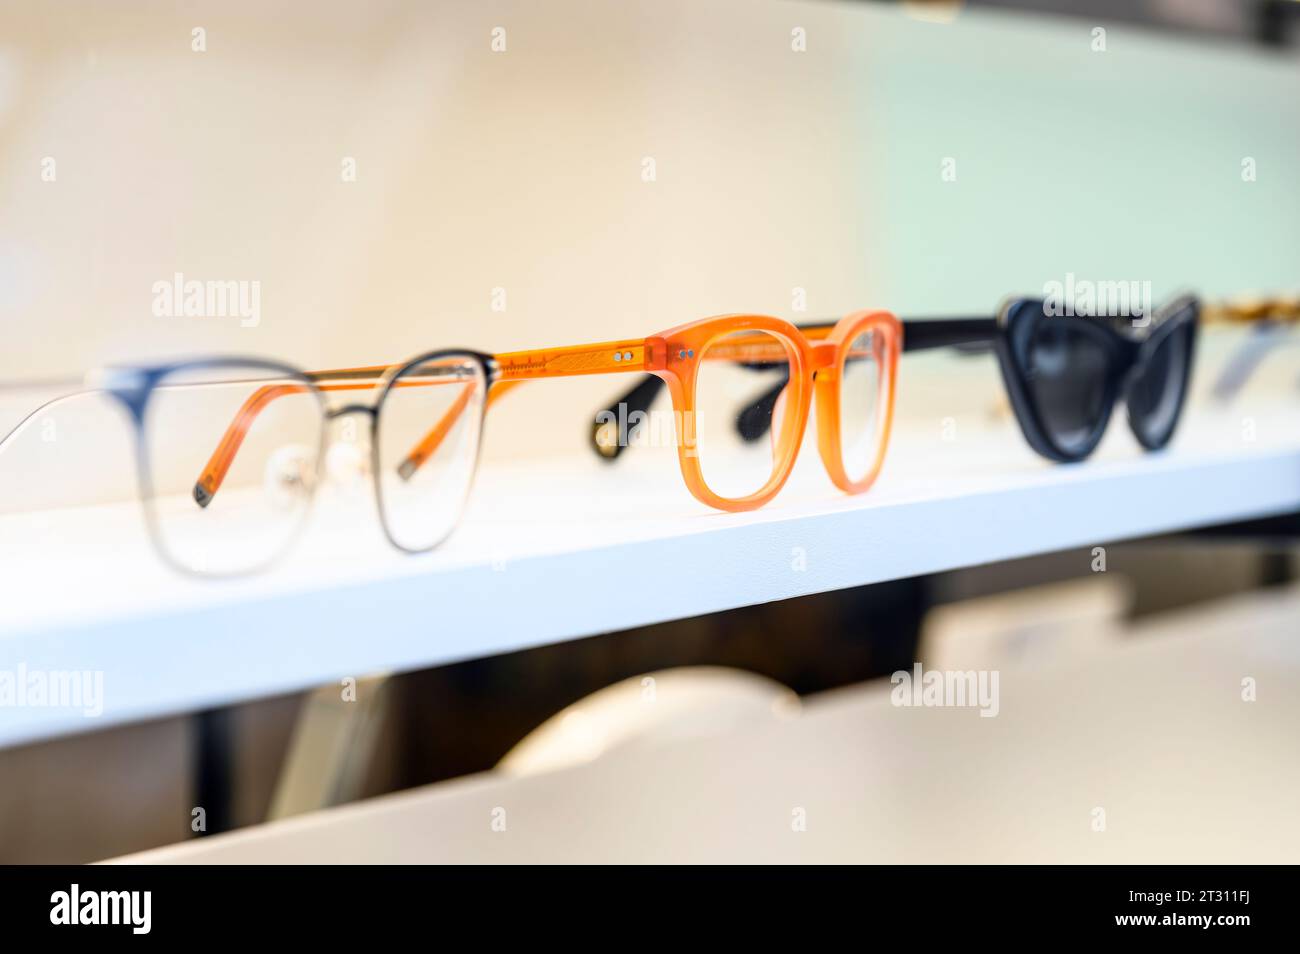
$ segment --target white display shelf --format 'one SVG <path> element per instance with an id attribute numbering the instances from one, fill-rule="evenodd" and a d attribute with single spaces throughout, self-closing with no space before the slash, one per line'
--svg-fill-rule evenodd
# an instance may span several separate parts
<path id="1" fill-rule="evenodd" d="M 368 496 L 360 490 L 322 501 L 300 546 L 271 573 L 234 582 L 182 579 L 159 564 L 146 542 L 137 506 L 85 508 L 0 517 L 0 671 L 102 671 L 104 712 L 93 718 L 66 708 L 0 706 L 0 746 L 269 696 L 373 672 L 410 670 L 791 597 L 1123 539 L 1300 510 L 1300 406 L 1278 405 L 1270 414 L 1193 410 L 1171 450 L 1141 454 L 1118 418 L 1097 457 L 1084 465 L 1055 466 L 1034 457 L 1010 422 L 976 433 L 970 427 L 945 440 L 941 423 L 899 425 L 882 479 L 868 495 L 844 497 L 829 484 L 809 440 L 790 484 L 771 506 L 748 514 L 711 513 L 688 496 L 667 449 L 637 448 L 611 467 L 586 454 L 540 465 L 488 465 L 480 473 L 469 511 L 456 535 L 437 552 L 412 558 L 391 550 L 380 535 Z"/>

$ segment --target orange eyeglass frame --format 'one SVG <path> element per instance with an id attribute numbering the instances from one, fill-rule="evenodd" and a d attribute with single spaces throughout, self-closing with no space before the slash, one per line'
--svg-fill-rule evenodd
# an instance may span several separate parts
<path id="1" fill-rule="evenodd" d="M 763 506 L 783 488 L 796 460 L 814 400 L 817 408 L 819 452 L 831 481 L 846 494 L 868 490 L 881 470 L 892 426 L 897 360 L 902 348 L 902 323 L 888 311 L 865 310 L 852 313 L 833 325 L 802 330 L 786 320 L 770 316 L 735 314 L 696 320 L 651 337 L 560 348 L 511 352 L 489 356 L 488 405 L 519 383 L 535 379 L 609 373 L 651 373 L 666 382 L 676 414 L 678 459 L 689 492 L 706 505 L 725 511 L 747 511 Z M 706 359 L 790 364 L 783 416 L 774 440 L 772 474 L 758 490 L 741 497 L 723 497 L 708 487 L 696 451 L 696 384 L 700 363 Z M 846 471 L 842 456 L 839 386 L 854 341 L 869 332 L 880 367 L 876 449 L 867 473 L 855 480 Z M 216 494 L 244 438 L 260 411 L 275 398 L 306 388 L 298 384 L 266 384 L 247 399 L 227 429 L 196 483 L 194 497 L 202 507 Z M 471 400 L 471 387 L 462 383 L 465 392 L 410 451 L 398 469 L 406 479 L 431 457 Z M 307 373 L 307 378 L 322 391 L 373 388 L 394 365 Z M 457 382 L 399 381 L 394 386 L 456 386 Z"/>

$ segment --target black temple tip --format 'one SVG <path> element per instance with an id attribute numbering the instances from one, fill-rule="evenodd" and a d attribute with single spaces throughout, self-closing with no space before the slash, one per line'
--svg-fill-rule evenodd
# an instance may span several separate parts
<path id="1" fill-rule="evenodd" d="M 619 429 L 617 423 L 610 418 L 615 417 L 616 412 L 611 409 L 603 412 L 593 426 L 592 435 L 592 445 L 598 456 L 604 461 L 613 461 L 622 453 L 626 446 L 619 441 Z"/>

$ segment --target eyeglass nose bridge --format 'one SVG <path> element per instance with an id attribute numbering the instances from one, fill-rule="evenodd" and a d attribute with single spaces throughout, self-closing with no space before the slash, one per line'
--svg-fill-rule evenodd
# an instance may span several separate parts
<path id="1" fill-rule="evenodd" d="M 367 479 L 374 464 L 374 428 L 377 422 L 377 407 L 359 403 L 351 403 L 324 410 L 327 424 L 346 419 L 355 413 L 369 420 L 369 432 L 362 445 L 357 445 L 358 435 L 345 429 L 341 440 L 332 433 L 326 437 L 323 457 L 320 463 L 322 476 L 335 486 L 347 490 L 355 490 Z"/>
<path id="2" fill-rule="evenodd" d="M 356 414 L 368 419 L 368 425 L 362 425 L 372 447 L 375 440 L 375 434 L 378 424 L 378 407 L 359 403 L 351 403 L 333 408 L 327 408 L 324 413 L 327 433 L 325 440 L 325 453 L 327 457 L 338 443 L 338 439 L 332 432 L 332 426 L 335 422 L 348 419 L 351 415 Z M 349 443 L 357 439 L 356 429 L 351 429 L 344 423 L 344 443 Z"/>
<path id="3" fill-rule="evenodd" d="M 835 365 L 838 352 L 838 345 L 832 341 L 820 341 L 812 343 L 811 354 L 811 366 L 810 370 L 814 373 L 831 368 Z"/>
<path id="4" fill-rule="evenodd" d="M 1150 362 L 1151 350 L 1147 340 L 1129 342 L 1129 349 L 1126 356 L 1127 366 L 1120 375 L 1115 393 L 1118 398 L 1126 399 L 1133 385 L 1143 374 Z"/>
<path id="5" fill-rule="evenodd" d="M 326 419 L 332 421 L 354 413 L 358 413 L 370 416 L 373 420 L 377 414 L 377 408 L 369 405 L 355 403 L 325 410 Z"/>

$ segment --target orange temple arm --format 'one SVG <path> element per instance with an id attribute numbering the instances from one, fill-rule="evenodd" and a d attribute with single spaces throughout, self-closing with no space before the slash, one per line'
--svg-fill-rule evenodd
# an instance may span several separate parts
<path id="1" fill-rule="evenodd" d="M 453 404 L 407 455 L 398 467 L 397 472 L 402 479 L 408 480 L 436 451 L 468 405 L 473 393 L 472 386 L 466 386 Z M 520 382 L 501 382 L 491 387 L 488 392 L 487 402 L 488 406 Z"/>
<path id="2" fill-rule="evenodd" d="M 201 507 L 207 507 L 224 480 L 237 453 L 257 417 L 266 406 L 280 397 L 306 391 L 306 385 L 296 384 L 267 385 L 259 388 L 245 401 L 224 433 L 216 449 L 210 457 L 193 489 L 194 500 Z M 318 388 L 323 391 L 369 390 L 385 369 L 381 367 L 319 373 Z M 362 379 L 367 383 L 328 383 L 328 376 L 354 376 Z"/>
<path id="3" fill-rule="evenodd" d="M 523 381 L 536 378 L 627 372 L 642 372 L 664 367 L 664 344 L 658 339 L 646 339 L 546 350 L 513 352 L 495 355 L 499 374 L 488 395 L 488 406 L 505 393 Z M 767 334 L 756 333 L 752 335 L 739 334 L 711 345 L 704 356 L 706 360 L 782 363 L 788 360 L 786 349 Z M 403 479 L 409 479 L 436 451 L 467 405 L 471 394 L 467 391 L 444 415 L 399 465 L 398 471 Z M 817 340 L 825 338 L 834 328 L 833 324 L 807 330 L 808 337 Z"/>
<path id="4" fill-rule="evenodd" d="M 498 380 L 511 381 L 539 378 L 640 371 L 648 371 L 664 367 L 664 346 L 661 340 L 652 338 L 621 341 L 552 349 L 510 352 L 494 356 L 499 369 Z"/>
<path id="5" fill-rule="evenodd" d="M 511 352 L 495 355 L 497 376 L 488 394 L 488 407 L 502 395 L 526 380 L 541 378 L 607 373 L 645 371 L 649 369 L 654 346 L 651 340 L 642 339 L 554 349 Z M 398 472 L 403 479 L 409 479 L 436 451 L 467 406 L 470 394 L 466 392 L 441 418 L 399 465 Z"/>

